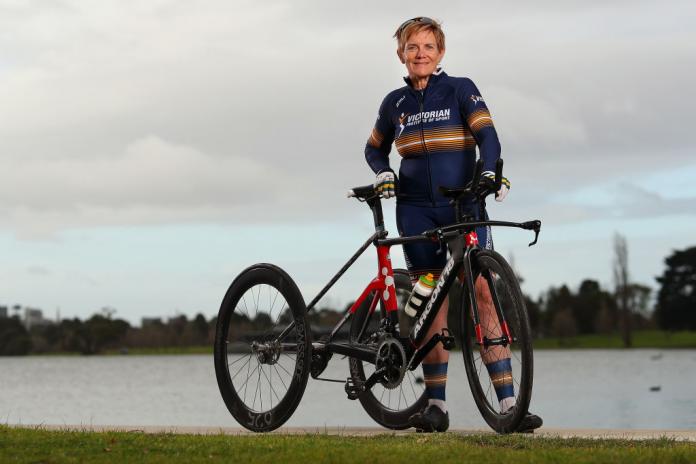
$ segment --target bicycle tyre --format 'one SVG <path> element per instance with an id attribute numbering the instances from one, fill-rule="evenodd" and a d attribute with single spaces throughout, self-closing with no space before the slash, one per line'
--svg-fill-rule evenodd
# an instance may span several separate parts
<path id="1" fill-rule="evenodd" d="M 420 411 L 428 405 L 423 382 L 419 383 L 412 371 L 407 371 L 399 387 L 389 391 L 379 384 L 357 397 L 363 408 L 373 420 L 384 427 L 395 430 L 401 430 L 409 428 L 408 420 L 410 416 Z M 394 274 L 400 324 L 402 334 L 408 334 L 410 318 L 403 311 L 405 305 L 411 292 L 412 288 L 408 272 L 402 269 L 395 269 Z M 352 319 L 350 330 L 351 342 L 361 342 L 368 338 L 379 327 L 379 319 L 377 311 L 371 314 L 367 311 L 357 311 Z M 351 357 L 349 363 L 351 378 L 356 382 L 364 382 L 367 377 L 364 364 L 370 364 Z M 366 317 L 372 318 L 367 324 L 365 332 L 358 340 L 359 334 L 365 322 Z M 396 392 L 397 397 L 396 404 L 392 406 L 392 392 Z M 409 386 L 404 389 L 404 382 L 409 382 Z M 388 404 L 383 403 L 386 395 Z M 401 404 L 402 399 L 404 400 L 404 408 Z"/>
<path id="2" fill-rule="evenodd" d="M 491 250 L 479 250 L 473 261 L 474 280 L 485 273 L 490 272 L 493 284 L 512 334 L 513 342 L 510 349 L 515 399 L 515 403 L 510 412 L 506 413 L 501 412 L 492 382 L 483 362 L 483 354 L 476 339 L 466 287 L 462 293 L 461 332 L 461 344 L 468 381 L 476 404 L 486 423 L 495 431 L 502 434 L 515 432 L 528 410 L 532 392 L 533 374 L 533 357 L 530 325 L 522 293 L 513 270 L 501 255 Z M 492 330 L 482 326 L 483 336 Z"/>
<path id="3" fill-rule="evenodd" d="M 214 360 L 217 382 L 224 401 L 231 415 L 244 427 L 255 432 L 264 432 L 276 429 L 289 419 L 297 407 L 305 390 L 309 374 L 311 344 L 306 317 L 306 306 L 299 290 L 288 274 L 278 267 L 271 264 L 256 264 L 244 270 L 231 284 L 222 302 L 218 315 L 214 347 Z M 282 330 L 290 325 L 291 321 L 295 324 L 282 345 L 270 343 Z M 268 358 L 276 360 L 267 363 L 263 358 L 263 352 L 255 347 L 253 343 L 275 347 L 267 351 Z M 245 368 L 246 382 L 240 385 Z M 247 398 L 255 388 L 253 399 Z M 256 379 L 256 387 L 248 384 Z"/>

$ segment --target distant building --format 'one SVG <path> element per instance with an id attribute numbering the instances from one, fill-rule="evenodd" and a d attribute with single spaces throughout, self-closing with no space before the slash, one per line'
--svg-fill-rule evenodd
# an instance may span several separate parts
<path id="1" fill-rule="evenodd" d="M 46 325 L 53 323 L 51 321 L 43 318 L 43 314 L 42 310 L 26 307 L 24 309 L 24 324 L 27 330 L 31 329 L 32 327 Z"/>
<path id="2" fill-rule="evenodd" d="M 7 318 L 8 316 L 8 307 L 4 306 L 0 306 L 0 318 Z"/>

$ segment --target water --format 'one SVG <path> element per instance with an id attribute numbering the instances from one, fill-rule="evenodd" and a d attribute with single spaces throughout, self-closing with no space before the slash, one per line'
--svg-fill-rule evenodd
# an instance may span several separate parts
<path id="1" fill-rule="evenodd" d="M 211 356 L 130 356 L 118 357 L 46 357 L 0 358 L 0 424 L 132 425 L 234 427 L 238 425 L 227 411 L 218 390 Z M 542 416 L 547 427 L 577 428 L 696 429 L 696 350 L 584 350 L 580 351 L 536 351 L 535 356 L 535 380 L 531 410 Z M 305 396 L 287 426 L 376 426 L 358 403 L 347 399 L 341 384 L 316 381 L 310 378 Z M 447 398 L 452 428 L 486 427 L 471 398 L 460 353 L 453 353 L 448 378 Z M 347 361 L 335 357 L 325 372 L 324 377 L 343 379 L 348 375 Z M 657 385 L 661 391 L 650 391 Z"/>

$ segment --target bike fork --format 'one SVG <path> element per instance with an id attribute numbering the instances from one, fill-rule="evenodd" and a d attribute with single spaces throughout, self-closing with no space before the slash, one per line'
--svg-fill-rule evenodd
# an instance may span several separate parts
<path id="1" fill-rule="evenodd" d="M 478 303 L 476 299 L 475 293 L 474 270 L 472 264 L 472 248 L 466 248 L 464 255 L 463 263 L 464 269 L 464 277 L 467 290 L 467 295 L 472 313 L 471 316 L 473 321 L 477 344 L 482 347 L 486 348 L 492 345 L 499 345 L 506 346 L 512 344 L 513 340 L 509 327 L 505 318 L 495 286 L 490 271 L 483 272 L 483 276 L 487 283 L 503 335 L 502 337 L 491 339 L 487 337 L 483 336 L 479 313 Z"/>

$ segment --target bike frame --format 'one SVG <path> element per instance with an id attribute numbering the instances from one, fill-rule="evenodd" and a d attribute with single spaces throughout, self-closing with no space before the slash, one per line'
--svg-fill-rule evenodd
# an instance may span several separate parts
<path id="1" fill-rule="evenodd" d="M 493 301 L 500 320 L 503 337 L 493 340 L 482 337 L 474 288 L 472 258 L 479 249 L 475 228 L 483 226 L 495 226 L 514 227 L 533 230 L 538 234 L 540 221 L 531 221 L 520 223 L 501 221 L 463 221 L 457 204 L 457 223 L 429 231 L 419 235 L 394 238 L 388 238 L 385 230 L 380 197 L 376 195 L 364 200 L 373 212 L 375 231 L 312 300 L 307 306 L 307 312 L 311 311 L 325 294 L 371 245 L 376 246 L 378 265 L 377 276 L 373 278 L 331 331 L 327 341 L 313 341 L 313 349 L 345 355 L 375 364 L 375 350 L 362 344 L 333 342 L 335 335 L 356 312 L 370 295 L 374 292 L 368 308 L 370 315 L 381 301 L 384 311 L 381 317 L 394 327 L 398 319 L 395 286 L 390 251 L 391 246 L 412 242 L 434 240 L 448 244 L 451 255 L 424 310 L 415 323 L 410 335 L 410 343 L 403 343 L 408 350 L 407 355 L 410 359 L 408 368 L 415 369 L 431 349 L 446 336 L 435 334 L 430 340 L 420 347 L 451 286 L 463 267 L 464 282 L 472 311 L 478 343 L 482 345 L 507 344 L 513 341 L 497 296 L 493 290 Z M 293 322 L 276 339 L 281 341 L 292 330 Z M 492 284 L 490 274 L 483 276 Z"/>

